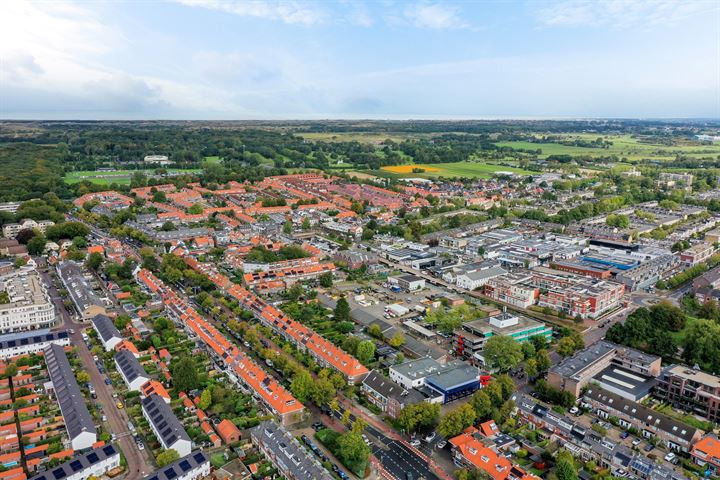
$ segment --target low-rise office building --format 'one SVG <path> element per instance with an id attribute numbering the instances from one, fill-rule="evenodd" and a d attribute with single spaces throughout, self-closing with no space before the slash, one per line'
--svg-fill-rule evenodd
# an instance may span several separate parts
<path id="1" fill-rule="evenodd" d="M 455 331 L 453 339 L 453 349 L 456 355 L 464 358 L 483 363 L 482 351 L 488 339 L 494 336 L 500 335 L 509 336 L 519 342 L 524 342 L 535 336 L 542 336 L 549 340 L 552 336 L 552 328 L 542 323 L 524 316 L 506 313 L 502 313 L 485 319 L 480 319 L 463 323 L 462 328 Z"/>
<path id="2" fill-rule="evenodd" d="M 443 403 L 447 403 L 469 395 L 473 393 L 481 387 L 480 371 L 477 367 L 461 362 L 453 363 L 452 367 L 431 375 L 425 378 L 425 386 L 439 394 L 435 397 Z"/>
<path id="3" fill-rule="evenodd" d="M 398 365 L 392 365 L 389 369 L 389 373 L 390 379 L 406 389 L 418 388 L 424 385 L 426 377 L 444 370 L 446 366 L 431 358 L 426 357 L 407 361 Z"/>
<path id="4" fill-rule="evenodd" d="M 251 438 L 253 443 L 263 455 L 267 457 L 270 461 L 279 471 L 281 475 L 289 480 L 333 480 L 332 476 L 307 449 L 302 446 L 294 436 L 279 424 L 272 421 L 264 421 L 251 430 Z"/>
<path id="5" fill-rule="evenodd" d="M 47 293 L 46 289 L 36 271 L 26 271 L 24 272 L 11 273 L 0 278 L 0 291 L 7 292 L 8 303 L 0 304 L 0 333 L 7 333 L 39 329 L 51 327 L 55 322 L 55 308 Z"/>
<path id="6" fill-rule="evenodd" d="M 82 450 L 91 447 L 97 440 L 97 434 L 93 420 L 86 406 L 84 398 L 76 381 L 74 373 L 62 346 L 51 344 L 46 347 L 44 354 L 46 365 L 61 412 L 71 445 L 74 450 Z"/>
<path id="7" fill-rule="evenodd" d="M 189 455 L 192 449 L 192 441 L 180 422 L 174 414 L 168 404 L 158 395 L 151 395 L 141 400 L 143 414 L 160 443 L 164 449 L 173 449 L 182 457 Z"/>

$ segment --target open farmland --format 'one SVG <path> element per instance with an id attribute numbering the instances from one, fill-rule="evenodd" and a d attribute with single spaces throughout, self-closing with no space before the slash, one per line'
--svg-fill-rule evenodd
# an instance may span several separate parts
<path id="1" fill-rule="evenodd" d="M 600 137 L 614 143 L 607 148 L 593 148 L 565 145 L 557 143 L 539 143 L 524 141 L 497 142 L 496 146 L 533 151 L 541 150 L 540 158 L 545 158 L 550 155 L 560 155 L 605 157 L 614 155 L 620 158 L 626 158 L 630 160 L 652 159 L 657 160 L 673 160 L 678 154 L 695 158 L 709 157 L 717 157 L 720 153 L 720 145 L 703 145 L 691 143 L 684 145 L 668 145 L 644 143 L 629 135 L 617 135 L 619 136 Z M 577 138 L 585 140 L 594 140 L 600 136 L 585 133 L 566 137 L 570 139 Z"/>
<path id="2" fill-rule="evenodd" d="M 393 174 L 400 177 L 460 177 L 483 178 L 489 178 L 498 172 L 510 172 L 520 175 L 526 175 L 534 173 L 519 168 L 502 165 L 474 162 L 456 162 L 452 163 L 422 164 L 412 164 L 382 167 L 382 172 Z M 421 169 L 425 172 L 417 172 L 413 173 L 413 169 Z"/>

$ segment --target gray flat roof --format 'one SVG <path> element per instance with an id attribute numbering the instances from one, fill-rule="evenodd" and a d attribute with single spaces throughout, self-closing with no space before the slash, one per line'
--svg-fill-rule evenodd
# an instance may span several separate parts
<path id="1" fill-rule="evenodd" d="M 480 373 L 479 369 L 477 367 L 467 364 L 463 364 L 449 370 L 437 373 L 427 377 L 425 381 L 429 385 L 435 386 L 444 390 L 449 390 L 474 381 L 479 381 Z"/>
<path id="2" fill-rule="evenodd" d="M 392 366 L 389 368 L 406 377 L 415 379 L 426 377 L 441 370 L 442 366 L 439 362 L 431 358 L 426 357 L 407 361 L 399 365 Z"/>
<path id="3" fill-rule="evenodd" d="M 550 368 L 550 370 L 564 377 L 572 377 L 607 355 L 611 354 L 616 351 L 617 345 L 601 340 L 565 359 L 558 364 Z"/>
<path id="4" fill-rule="evenodd" d="M 614 364 L 611 364 L 592 378 L 604 387 L 610 388 L 617 392 L 621 392 L 626 398 L 630 398 L 636 401 L 646 396 L 650 390 L 657 382 L 655 378 L 632 371 Z"/>
<path id="5" fill-rule="evenodd" d="M 72 440 L 84 432 L 96 433 L 95 425 L 85 403 L 84 398 L 80 390 L 71 366 L 64 351 L 63 347 L 55 344 L 50 344 L 44 349 L 47 368 L 49 373 L 68 434 Z"/>

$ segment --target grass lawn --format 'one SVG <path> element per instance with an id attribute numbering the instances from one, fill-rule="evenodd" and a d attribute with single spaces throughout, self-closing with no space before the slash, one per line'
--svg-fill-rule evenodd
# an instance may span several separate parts
<path id="1" fill-rule="evenodd" d="M 206 156 L 204 159 L 204 161 L 212 164 L 216 163 L 220 163 L 222 159 L 220 156 Z"/>
<path id="2" fill-rule="evenodd" d="M 400 177 L 420 177 L 424 178 L 431 177 L 459 177 L 482 178 L 489 178 L 498 172 L 511 172 L 520 175 L 527 175 L 535 173 L 520 168 L 479 162 L 454 162 L 452 163 L 422 164 L 414 164 L 382 167 L 382 173 Z M 425 172 L 419 173 L 413 173 L 413 168 L 419 168 L 425 170 Z"/>
<path id="3" fill-rule="evenodd" d="M 146 170 L 124 170 L 102 171 L 80 171 L 68 172 L 64 178 L 65 183 L 70 184 L 77 183 L 86 180 L 92 183 L 103 185 L 109 185 L 113 183 L 122 184 L 129 184 L 132 174 L 138 171 L 142 172 L 149 176 L 154 175 L 155 169 L 150 169 Z M 201 169 L 166 169 L 170 173 L 180 172 L 185 173 L 200 173 Z"/>
<path id="4" fill-rule="evenodd" d="M 223 453 L 215 453 L 210 456 L 210 462 L 214 468 L 219 468 L 223 466 L 226 462 Z"/>

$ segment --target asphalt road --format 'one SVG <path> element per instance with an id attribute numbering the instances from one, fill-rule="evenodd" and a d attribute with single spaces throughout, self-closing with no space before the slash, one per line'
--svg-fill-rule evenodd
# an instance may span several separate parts
<path id="1" fill-rule="evenodd" d="M 48 293 L 56 307 L 56 314 L 61 317 L 63 323 L 54 329 L 61 330 L 75 330 L 70 336 L 72 345 L 77 347 L 78 354 L 90 377 L 90 383 L 94 386 L 97 396 L 97 401 L 102 407 L 103 414 L 107 416 L 110 431 L 118 436 L 116 441 L 126 458 L 128 467 L 127 480 L 138 480 L 152 472 L 154 468 L 143 452 L 139 451 L 132 435 L 127 434 L 128 430 L 128 417 L 124 410 L 117 409 L 116 400 L 112 398 L 112 387 L 104 384 L 104 377 L 99 371 L 94 361 L 93 356 L 82 338 L 81 331 L 88 324 L 74 323 L 70 315 L 65 308 L 56 287 L 47 273 L 40 271 L 43 280 L 48 288 Z"/>

